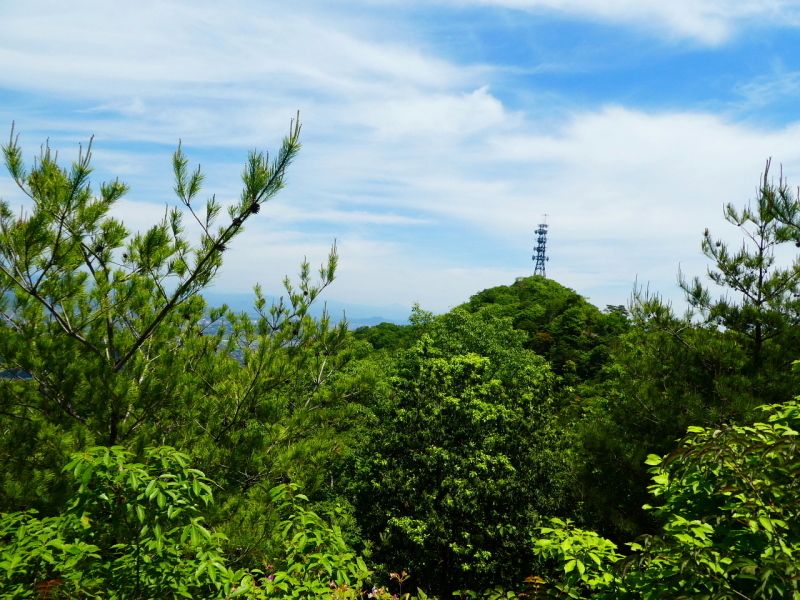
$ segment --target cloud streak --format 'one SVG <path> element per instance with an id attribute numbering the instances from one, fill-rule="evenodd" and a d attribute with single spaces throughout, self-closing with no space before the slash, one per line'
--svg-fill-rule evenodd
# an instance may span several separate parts
<path id="1" fill-rule="evenodd" d="M 673 0 L 666 2 L 659 0 L 453 0 L 453 5 L 473 5 L 496 6 L 535 12 L 553 12 L 576 17 L 637 26 L 646 30 L 657 31 L 674 38 L 688 38 L 712 46 L 722 44 L 745 23 L 749 25 L 759 22 L 772 25 L 793 26 L 800 24 L 800 3 L 795 0 Z"/>

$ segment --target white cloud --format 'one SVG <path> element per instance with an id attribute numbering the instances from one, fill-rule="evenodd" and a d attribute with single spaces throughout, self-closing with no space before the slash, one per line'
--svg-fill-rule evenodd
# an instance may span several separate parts
<path id="1" fill-rule="evenodd" d="M 359 210 L 339 210 L 333 209 L 311 210 L 296 206 L 282 205 L 274 217 L 281 221 L 294 224 L 313 221 L 337 224 L 346 224 L 350 225 L 358 224 L 404 226 L 417 226 L 431 224 L 431 220 L 406 216 L 393 213 L 382 213 Z"/>
<path id="2" fill-rule="evenodd" d="M 773 156 L 775 175 L 781 162 L 790 181 L 800 181 L 800 124 L 769 131 L 730 121 L 714 114 L 695 112 L 644 112 L 611 105 L 599 111 L 578 112 L 552 134 L 541 134 L 539 124 L 530 117 L 521 123 L 516 115 L 466 143 L 454 144 L 449 139 L 413 141 L 387 148 L 376 143 L 363 153 L 359 148 L 346 148 L 337 160 L 359 166 L 349 174 L 353 186 L 360 170 L 396 183 L 386 197 L 365 198 L 364 202 L 417 210 L 439 224 L 420 247 L 389 245 L 394 256 L 382 258 L 391 274 L 408 278 L 410 289 L 426 289 L 426 295 L 440 299 L 436 308 L 457 304 L 495 280 L 486 271 L 497 272 L 506 283 L 533 270 L 530 256 L 534 229 L 543 213 L 548 213 L 551 226 L 548 273 L 559 281 L 592 296 L 599 304 L 625 302 L 636 278 L 673 299 L 681 298 L 675 284 L 679 264 L 687 275 L 703 275 L 709 262 L 698 252 L 702 232 L 707 226 L 717 236 L 739 245 L 738 231 L 722 219 L 722 208 L 728 201 L 740 206 L 753 198 L 766 157 Z M 344 263 L 375 258 L 362 245 L 343 251 Z M 482 246 L 498 267 L 474 264 Z M 485 284 L 458 278 L 466 270 L 484 277 Z M 501 254 L 509 258 L 505 267 L 499 267 Z M 432 263 L 439 275 L 428 279 Z"/>
<path id="3" fill-rule="evenodd" d="M 635 25 L 651 31 L 661 31 L 678 38 L 691 38 L 705 44 L 714 45 L 722 43 L 744 22 L 751 25 L 759 21 L 773 24 L 797 26 L 800 21 L 800 3 L 795 0 L 573 0 L 442 0 L 456 4 L 474 4 L 499 6 L 530 11 L 554 11 L 569 15 Z"/>
<path id="4" fill-rule="evenodd" d="M 354 236 L 338 241 L 341 260 L 336 280 L 326 292 L 325 297 L 350 303 L 378 305 L 401 304 L 409 307 L 416 301 L 428 310 L 443 311 L 468 300 L 469 296 L 485 288 L 511 283 L 520 272 L 512 269 L 452 267 L 430 255 L 423 261 L 418 260 L 413 248 L 401 243 L 362 238 Z M 232 281 L 243 280 L 274 284 L 287 273 L 292 278 L 300 262 L 307 257 L 313 268 L 325 261 L 330 247 L 325 237 L 286 232 L 264 237 L 245 253 L 240 250 L 231 252 L 224 270 L 216 285 L 216 289 L 226 289 Z M 253 255 L 265 258 L 257 261 L 252 260 Z"/>
<path id="5" fill-rule="evenodd" d="M 412 48 L 389 42 L 360 39 L 332 25 L 278 5 L 244 1 L 227 3 L 147 0 L 135 3 L 109 3 L 98 0 L 78 0 L 67 5 L 53 0 L 35 0 L 5 6 L 0 24 L 0 61 L 3 65 L 0 82 L 25 89 L 69 91 L 78 97 L 115 98 L 127 93 L 159 97 L 194 91 L 191 86 L 200 84 L 213 95 L 224 99 L 251 97 L 259 91 L 277 87 L 303 90 L 324 88 L 333 93 L 364 91 L 389 81 L 402 81 L 406 86 L 439 88 L 459 73 L 444 61 L 427 57 Z M 230 85 L 238 82 L 248 82 L 245 86 Z"/>
<path id="6" fill-rule="evenodd" d="M 434 94 L 414 93 L 363 106 L 357 113 L 363 124 L 373 128 L 379 140 L 389 141 L 408 136 L 430 139 L 444 135 L 460 137 L 474 133 L 504 122 L 507 118 L 502 103 L 490 94 L 488 86 L 484 86 L 470 93 L 454 94 Z"/>
<path id="7" fill-rule="evenodd" d="M 169 155 L 180 137 L 193 164 L 200 161 L 208 175 L 207 190 L 227 203 L 238 196 L 241 167 L 248 147 L 275 147 L 297 108 L 302 110 L 304 148 L 289 173 L 289 186 L 251 222 L 231 250 L 216 288 L 243 291 L 259 280 L 272 293 L 306 254 L 314 265 L 323 261 L 333 240 L 338 238 L 342 269 L 329 297 L 374 304 L 419 302 L 437 311 L 465 301 L 470 294 L 532 272 L 533 231 L 543 212 L 551 216 L 548 274 L 602 304 L 624 302 L 635 278 L 671 295 L 679 262 L 687 274 L 702 274 L 706 265 L 698 250 L 703 228 L 731 235 L 721 216 L 722 204 L 750 199 L 767 155 L 784 164 L 789 179 L 800 182 L 800 125 L 773 130 L 757 129 L 702 112 L 648 112 L 620 106 L 574 111 L 564 122 L 544 122 L 535 114 L 507 108 L 489 67 L 460 66 L 421 49 L 421 44 L 359 28 L 358 18 L 319 17 L 290 3 L 225 3 L 171 1 L 118 4 L 82 0 L 68 4 L 34 0 L 0 7 L 0 86 L 71 104 L 70 113 L 38 113 L 23 102 L 0 106 L 0 118 L 24 114 L 20 127 L 29 151 L 52 131 L 67 160 L 73 154 L 74 142 L 96 132 L 95 157 L 101 179 L 119 173 L 134 189 L 116 212 L 133 229 L 144 229 L 163 214 L 163 203 L 172 197 Z M 661 28 L 708 43 L 719 43 L 744 19 L 794 18 L 796 3 L 685 1 L 485 0 L 526 10 L 547 10 Z M 0 178 L 0 193 L 15 195 L 7 180 Z"/>

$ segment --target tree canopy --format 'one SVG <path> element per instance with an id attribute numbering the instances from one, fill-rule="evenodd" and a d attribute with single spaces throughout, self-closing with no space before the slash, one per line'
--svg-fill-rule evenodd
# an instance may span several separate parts
<path id="1" fill-rule="evenodd" d="M 522 579 L 530 565 L 524 551 L 540 515 L 564 511 L 570 502 L 566 484 L 568 440 L 555 426 L 553 396 L 554 375 L 543 359 L 524 347 L 525 334 L 513 328 L 510 319 L 497 317 L 486 311 L 474 314 L 460 308 L 431 320 L 416 345 L 396 355 L 390 366 L 388 383 L 367 402 L 375 417 L 368 436 L 360 438 L 337 472 L 340 492 L 353 506 L 366 551 L 383 571 L 407 569 L 413 585 L 445 596 L 458 589 Z"/>

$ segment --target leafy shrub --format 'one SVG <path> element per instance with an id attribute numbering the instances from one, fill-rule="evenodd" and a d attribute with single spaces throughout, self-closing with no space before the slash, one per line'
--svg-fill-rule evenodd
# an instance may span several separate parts
<path id="1" fill-rule="evenodd" d="M 307 598 L 338 599 L 354 598 L 368 572 L 362 559 L 349 550 L 338 528 L 327 525 L 322 518 L 301 506 L 306 497 L 296 493 L 296 486 L 282 485 L 272 489 L 269 496 L 286 518 L 282 521 L 283 553 L 262 571 L 234 571 L 228 564 L 219 546 L 225 537 L 204 526 L 201 510 L 213 502 L 212 482 L 199 471 L 188 466 L 188 457 L 168 447 L 146 449 L 144 463 L 131 462 L 132 454 L 119 447 L 96 447 L 75 455 L 64 470 L 73 477 L 78 488 L 64 513 L 39 519 L 34 511 L 0 514 L 0 598 L 97 598 L 116 599 L 139 598 Z"/>
<path id="2" fill-rule="evenodd" d="M 800 405 L 794 401 L 783 404 L 760 407 L 769 418 L 751 425 L 714 428 L 691 427 L 681 446 L 664 458 L 653 455 L 648 459 L 654 479 L 650 492 L 664 503 L 653 511 L 665 523 L 659 536 L 643 536 L 630 545 L 634 553 L 623 561 L 609 541 L 561 522 L 542 530 L 545 539 L 538 541 L 536 553 L 561 560 L 565 576 L 550 588 L 554 596 L 578 598 L 588 593 L 597 598 L 673 598 L 756 599 L 799 598 L 800 563 L 800 456 L 797 437 L 800 430 Z"/>
<path id="3" fill-rule="evenodd" d="M 201 472 L 187 466 L 187 457 L 170 448 L 154 448 L 147 451 L 145 464 L 130 462 L 131 454 L 120 447 L 96 447 L 77 455 L 64 469 L 77 480 L 77 490 L 66 511 L 59 516 L 39 519 L 34 512 L 5 514 L 0 521 L 2 544 L 0 567 L 5 572 L 4 583 L 0 584 L 3 598 L 39 598 L 41 588 L 56 588 L 61 595 L 72 596 L 122 598 L 195 596 L 206 597 L 214 590 L 230 589 L 232 578 L 220 551 L 220 536 L 204 527 L 200 507 L 212 501 L 210 482 Z"/>

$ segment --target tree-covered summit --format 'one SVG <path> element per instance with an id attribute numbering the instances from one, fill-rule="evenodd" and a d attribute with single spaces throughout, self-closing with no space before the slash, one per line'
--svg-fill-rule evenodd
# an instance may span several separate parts
<path id="1" fill-rule="evenodd" d="M 526 337 L 522 346 L 546 358 L 555 372 L 571 384 L 594 377 L 608 358 L 610 345 L 615 338 L 629 329 L 626 306 L 607 306 L 603 312 L 573 290 L 542 276 L 519 277 L 512 284 L 488 288 L 470 297 L 468 301 L 458 307 L 471 313 L 487 312 L 498 318 L 509 318 L 514 329 L 525 332 Z M 385 349 L 391 351 L 408 348 L 425 330 L 418 324 L 402 326 L 391 323 L 382 323 L 371 327 L 359 327 L 353 332 L 356 338 L 368 341 L 376 350 Z"/>
<path id="2" fill-rule="evenodd" d="M 462 307 L 470 312 L 491 311 L 498 316 L 511 318 L 514 328 L 525 332 L 527 336 L 524 346 L 547 359 L 556 373 L 571 379 L 585 380 L 594 376 L 607 359 L 609 345 L 613 339 L 628 330 L 627 311 L 623 306 L 609 306 L 604 313 L 573 290 L 545 277 L 537 275 L 518 279 L 511 285 L 492 287 L 474 295 Z"/>

